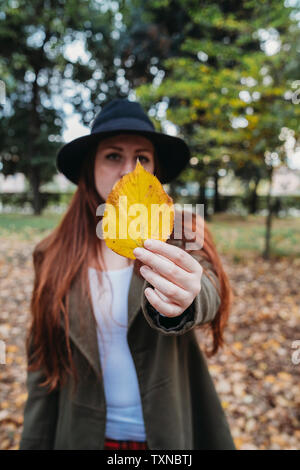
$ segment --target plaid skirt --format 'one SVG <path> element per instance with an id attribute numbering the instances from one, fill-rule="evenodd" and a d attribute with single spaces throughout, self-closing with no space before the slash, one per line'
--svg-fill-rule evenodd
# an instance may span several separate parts
<path id="1" fill-rule="evenodd" d="M 116 449 L 125 450 L 148 450 L 147 442 L 145 441 L 116 440 L 108 438 L 105 438 L 104 446 L 104 450 L 118 450 Z"/>

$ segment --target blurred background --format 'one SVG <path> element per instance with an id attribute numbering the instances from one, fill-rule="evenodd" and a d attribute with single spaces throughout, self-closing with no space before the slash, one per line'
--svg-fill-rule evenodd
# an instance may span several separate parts
<path id="1" fill-rule="evenodd" d="M 209 368 L 230 424 L 237 449 L 298 449 L 300 440 L 299 382 L 300 368 L 300 24 L 300 0 L 221 1 L 185 0 L 119 1 L 97 0 L 0 0 L 0 382 L 0 449 L 17 449 L 23 424 L 23 410 L 26 399 L 26 370 L 25 337 L 30 318 L 29 305 L 33 282 L 32 252 L 37 242 L 43 238 L 59 223 L 76 189 L 55 167 L 56 153 L 63 143 L 89 133 L 94 116 L 113 98 L 121 97 L 140 102 L 159 131 L 183 137 L 191 148 L 192 156 L 188 166 L 178 179 L 165 187 L 176 203 L 204 204 L 206 221 L 211 231 L 233 288 L 235 299 L 225 336 L 226 346 L 214 357 L 208 360 Z M 199 332 L 199 345 L 211 342 Z"/>

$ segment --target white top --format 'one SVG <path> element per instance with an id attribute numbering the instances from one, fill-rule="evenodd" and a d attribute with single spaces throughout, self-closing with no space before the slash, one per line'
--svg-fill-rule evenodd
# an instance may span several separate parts
<path id="1" fill-rule="evenodd" d="M 97 322 L 100 326 L 102 336 L 97 328 L 98 345 L 104 380 L 104 386 L 107 408 L 106 430 L 105 435 L 110 439 L 145 441 L 146 439 L 139 386 L 134 362 L 127 341 L 128 311 L 128 293 L 133 270 L 133 265 L 122 269 L 103 272 L 102 281 L 104 286 L 99 289 L 96 269 L 89 267 L 89 277 L 94 311 Z M 107 311 L 111 301 L 109 278 L 112 284 L 112 312 Z"/>

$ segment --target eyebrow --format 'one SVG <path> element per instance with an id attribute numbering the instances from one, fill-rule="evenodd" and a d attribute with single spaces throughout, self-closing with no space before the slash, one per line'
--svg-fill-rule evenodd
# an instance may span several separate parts
<path id="1" fill-rule="evenodd" d="M 136 152 L 139 151 L 145 151 L 152 152 L 152 150 L 148 148 L 140 148 L 135 150 Z M 123 149 L 122 147 L 112 146 L 108 146 L 106 147 L 105 148 L 105 149 L 109 148 L 116 149 L 122 151 Z"/>

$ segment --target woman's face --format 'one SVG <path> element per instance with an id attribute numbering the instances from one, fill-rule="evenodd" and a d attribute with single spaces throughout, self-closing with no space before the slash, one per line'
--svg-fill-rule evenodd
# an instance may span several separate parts
<path id="1" fill-rule="evenodd" d="M 145 137 L 138 135 L 124 134 L 121 134 L 101 140 L 96 151 L 94 172 L 95 176 L 95 184 L 97 191 L 102 198 L 106 200 L 114 184 L 124 175 L 134 170 L 138 157 L 140 162 L 147 171 L 154 173 L 155 164 L 154 159 L 154 147 L 151 141 Z"/>

